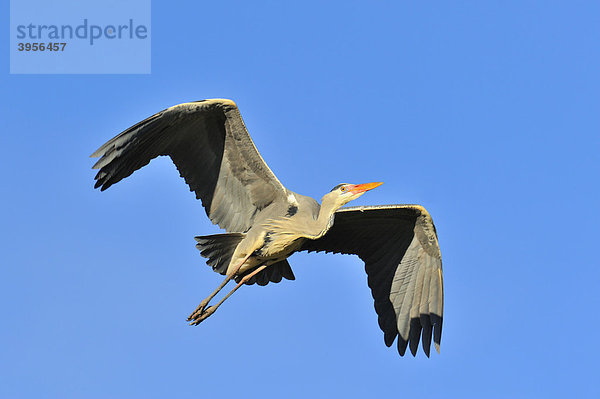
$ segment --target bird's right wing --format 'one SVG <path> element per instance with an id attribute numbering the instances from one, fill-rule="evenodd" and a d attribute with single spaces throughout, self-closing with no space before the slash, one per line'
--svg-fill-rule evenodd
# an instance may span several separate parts
<path id="1" fill-rule="evenodd" d="M 416 355 L 422 331 L 422 348 L 429 357 L 432 336 L 438 353 L 441 339 L 443 312 L 443 285 L 441 256 L 437 240 L 437 235 L 431 217 L 423 207 L 416 205 L 390 205 L 343 208 L 336 212 L 333 226 L 324 236 L 316 240 L 306 240 L 301 250 L 314 251 L 322 251 L 358 255 L 364 262 L 378 317 L 379 324 L 384 333 L 384 342 L 390 347 L 398 335 L 397 345 L 399 353 L 403 356 L 409 342 L 412 355 Z"/>
<path id="2" fill-rule="evenodd" d="M 91 157 L 101 157 L 93 168 L 98 169 L 96 186 L 104 190 L 147 164 L 154 158 L 161 155 L 169 155 L 191 190 L 195 192 L 197 199 L 201 199 L 207 214 L 212 221 L 229 232 L 243 232 L 249 229 L 257 213 L 278 199 L 285 200 L 286 190 L 263 160 L 248 133 L 238 109 L 233 100 L 213 99 L 176 105 L 160 112 L 129 128 L 100 147 Z"/>

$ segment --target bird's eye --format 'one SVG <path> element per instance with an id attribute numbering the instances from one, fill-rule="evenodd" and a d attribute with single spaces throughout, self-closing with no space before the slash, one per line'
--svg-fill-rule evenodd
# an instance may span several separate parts
<path id="1" fill-rule="evenodd" d="M 346 187 L 344 186 L 343 186 L 339 189 L 343 192 L 345 192 L 346 191 Z"/>

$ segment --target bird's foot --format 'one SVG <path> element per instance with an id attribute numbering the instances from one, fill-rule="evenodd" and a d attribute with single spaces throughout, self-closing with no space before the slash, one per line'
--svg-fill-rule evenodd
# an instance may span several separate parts
<path id="1" fill-rule="evenodd" d="M 188 316 L 187 321 L 191 321 L 194 320 L 204 312 L 209 302 L 209 298 L 203 300 L 193 312 Z"/>
<path id="2" fill-rule="evenodd" d="M 190 325 L 197 325 L 199 324 L 210 316 L 216 311 L 216 307 L 212 306 L 209 306 L 201 312 L 197 314 L 195 312 L 190 317 L 192 318 L 187 320 L 190 321 Z"/>

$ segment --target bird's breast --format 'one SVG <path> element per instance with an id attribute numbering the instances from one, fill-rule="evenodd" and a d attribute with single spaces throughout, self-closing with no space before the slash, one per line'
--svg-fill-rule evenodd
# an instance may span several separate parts
<path id="1" fill-rule="evenodd" d="M 300 248 L 303 239 L 289 234 L 283 234 L 272 231 L 267 231 L 264 236 L 264 244 L 254 252 L 253 256 L 260 258 L 285 258 Z"/>

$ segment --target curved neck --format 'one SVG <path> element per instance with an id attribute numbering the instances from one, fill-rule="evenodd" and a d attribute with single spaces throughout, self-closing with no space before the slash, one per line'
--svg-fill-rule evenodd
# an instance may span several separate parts
<path id="1" fill-rule="evenodd" d="M 320 207 L 318 216 L 316 220 L 316 237 L 318 238 L 323 236 L 330 229 L 333 224 L 335 211 L 340 208 L 340 205 L 336 203 L 336 201 L 327 196 L 324 196 Z"/>

